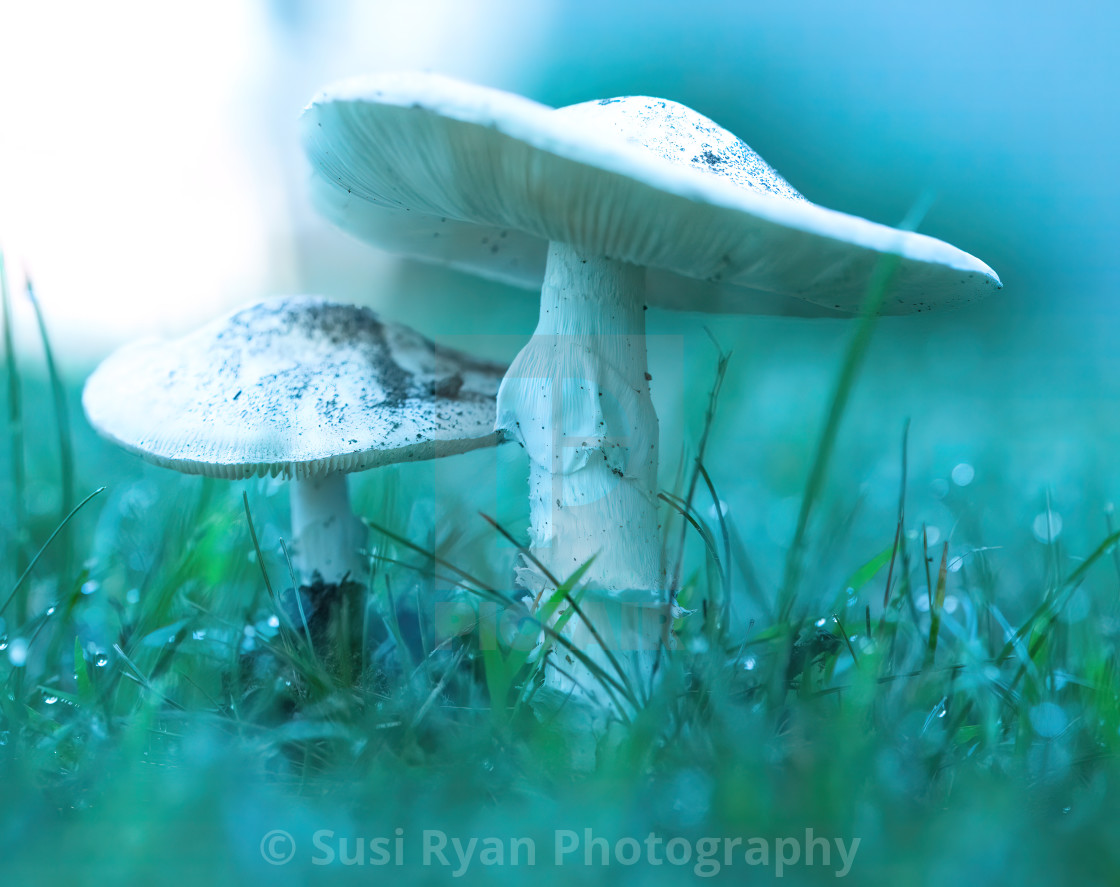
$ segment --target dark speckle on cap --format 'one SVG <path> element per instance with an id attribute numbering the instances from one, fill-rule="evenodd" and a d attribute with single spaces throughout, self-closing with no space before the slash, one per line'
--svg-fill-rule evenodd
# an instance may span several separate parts
<path id="1" fill-rule="evenodd" d="M 174 342 L 146 342 L 124 347 L 107 359 L 88 380 L 82 400 L 91 423 L 103 434 L 152 461 L 194 473 L 241 477 L 264 472 L 308 476 L 326 470 L 351 470 L 403 458 L 424 458 L 465 449 L 492 434 L 496 392 L 505 369 L 434 344 L 410 328 L 383 321 L 369 309 L 298 295 L 251 305 Z"/>
<path id="2" fill-rule="evenodd" d="M 698 112 L 676 102 L 640 96 L 631 96 L 588 102 L 559 109 L 556 113 L 586 121 L 598 127 L 610 127 L 630 143 L 676 164 L 685 163 L 694 168 L 731 181 L 740 187 L 798 201 L 806 200 L 796 190 L 743 141 Z"/>

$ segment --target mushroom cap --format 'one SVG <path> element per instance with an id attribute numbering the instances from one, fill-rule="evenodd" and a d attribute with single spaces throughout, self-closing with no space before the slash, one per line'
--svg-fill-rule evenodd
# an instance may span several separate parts
<path id="1" fill-rule="evenodd" d="M 395 462 L 434 458 L 495 444 L 495 396 L 506 368 L 437 345 L 406 326 L 383 321 L 371 310 L 312 296 L 293 296 L 266 301 L 237 310 L 176 341 L 145 340 L 122 347 L 107 358 L 87 379 L 81 401 L 91 425 L 102 435 L 153 463 L 187 473 L 229 478 L 263 475 L 308 478 L 332 472 L 347 472 Z"/>
<path id="2" fill-rule="evenodd" d="M 693 110 L 671 101 L 646 97 L 608 99 L 555 109 L 515 95 L 426 73 L 379 74 L 344 81 L 321 92 L 302 113 L 303 142 L 314 171 L 311 187 L 312 201 L 328 219 L 366 241 L 408 256 L 443 263 L 518 286 L 540 288 L 548 241 L 560 241 L 586 252 L 647 267 L 647 303 L 677 310 L 834 316 L 858 312 L 875 264 L 884 253 L 900 257 L 882 313 L 903 314 L 969 301 L 1002 286 L 996 274 L 980 260 L 940 240 L 821 207 L 806 200 L 741 140 Z"/>

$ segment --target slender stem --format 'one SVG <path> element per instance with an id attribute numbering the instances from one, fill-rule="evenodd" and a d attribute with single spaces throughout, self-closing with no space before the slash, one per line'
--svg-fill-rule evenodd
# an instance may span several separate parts
<path id="1" fill-rule="evenodd" d="M 335 472 L 321 477 L 292 480 L 290 489 L 292 529 L 295 549 L 294 563 L 301 582 L 309 585 L 317 572 L 326 583 L 337 583 L 348 573 L 355 579 L 364 573 L 363 564 L 358 555 L 358 548 L 363 544 L 366 532 L 365 525 L 353 515 L 349 499 L 347 478 L 344 473 Z"/>

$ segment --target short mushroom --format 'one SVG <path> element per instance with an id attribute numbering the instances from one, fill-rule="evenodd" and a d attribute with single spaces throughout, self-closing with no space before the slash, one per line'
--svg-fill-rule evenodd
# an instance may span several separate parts
<path id="1" fill-rule="evenodd" d="M 444 263 L 514 284 L 542 289 L 537 333 L 512 364 L 500 389 L 497 426 L 526 447 L 531 463 L 531 551 L 554 575 L 563 577 L 595 556 L 586 577 L 605 600 L 647 608 L 667 601 L 657 510 L 657 421 L 650 395 L 644 337 L 646 304 L 688 311 L 846 316 L 858 311 L 874 266 L 884 253 L 899 257 L 883 313 L 902 314 L 967 302 L 1001 287 L 998 278 L 982 261 L 944 242 L 824 208 L 805 199 L 741 140 L 691 109 L 667 100 L 644 97 L 613 98 L 553 109 L 518 96 L 425 73 L 377 75 L 345 81 L 321 92 L 302 114 L 304 146 L 313 168 L 312 197 L 325 216 L 363 239 L 410 256 Z M 636 616 L 622 605 L 623 636 L 642 623 L 647 647 L 658 643 L 657 620 Z M 649 677 L 651 657 L 639 655 L 630 677 Z M 544 580 L 525 569 L 523 583 L 541 585 Z"/>
<path id="2" fill-rule="evenodd" d="M 498 443 L 494 430 L 495 396 L 505 368 L 435 344 L 408 327 L 384 321 L 368 309 L 310 296 L 292 296 L 258 303 L 236 311 L 176 341 L 147 340 L 124 346 L 108 357 L 87 379 L 81 400 L 90 423 L 100 434 L 151 462 L 186 473 L 233 479 L 266 476 L 290 478 L 291 515 L 297 577 L 303 584 L 334 583 L 364 574 L 358 552 L 367 530 L 350 508 L 346 473 L 391 463 L 447 456 Z"/>

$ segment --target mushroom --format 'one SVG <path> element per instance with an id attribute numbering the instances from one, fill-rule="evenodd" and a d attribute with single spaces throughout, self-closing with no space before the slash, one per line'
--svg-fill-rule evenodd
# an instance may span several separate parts
<path id="1" fill-rule="evenodd" d="M 259 476 L 289 478 L 296 575 L 304 585 L 341 583 L 346 576 L 360 577 L 364 571 L 358 552 L 367 528 L 351 511 L 346 473 L 391 463 L 451 455 L 498 443 L 494 429 L 495 397 L 504 368 L 432 343 L 411 328 L 381 320 L 373 311 L 312 296 L 291 296 L 248 305 L 176 341 L 147 340 L 124 346 L 108 357 L 87 379 L 81 400 L 90 423 L 100 434 L 153 463 L 186 473 L 233 479 Z"/>
<path id="2" fill-rule="evenodd" d="M 648 679 L 662 630 L 648 608 L 665 608 L 669 590 L 661 553 L 657 500 L 658 431 L 646 361 L 644 311 L 648 305 L 691 311 L 845 316 L 858 312 L 873 268 L 884 253 L 899 257 L 882 313 L 901 314 L 964 303 L 1001 287 L 998 278 L 982 261 L 944 242 L 824 208 L 805 199 L 741 140 L 693 110 L 671 101 L 646 97 L 612 98 L 553 109 L 518 96 L 422 72 L 351 78 L 320 93 L 302 113 L 304 147 L 314 170 L 311 195 L 320 211 L 341 227 L 376 245 L 541 291 L 539 326 L 505 375 L 499 394 L 497 427 L 524 445 L 530 460 L 531 551 L 551 575 L 563 578 L 594 557 L 585 577 L 598 594 L 600 632 L 627 651 L 640 648 L 624 667 L 630 679 Z M 520 579 L 531 591 L 551 584 L 527 565 Z M 571 675 L 552 679 L 555 686 L 586 684 L 586 675 Z"/>

